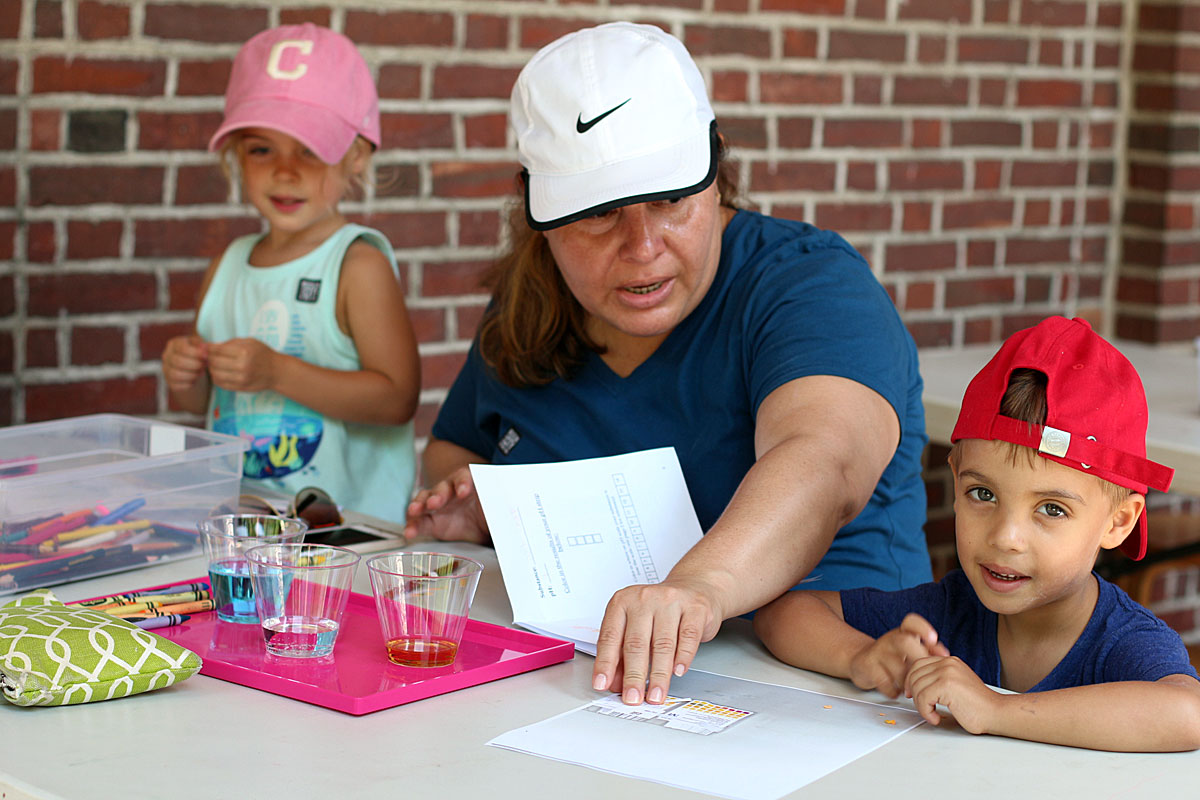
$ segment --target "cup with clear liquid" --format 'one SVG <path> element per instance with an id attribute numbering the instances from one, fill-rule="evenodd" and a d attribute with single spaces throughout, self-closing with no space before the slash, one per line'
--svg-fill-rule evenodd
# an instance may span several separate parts
<path id="1" fill-rule="evenodd" d="M 307 522 L 293 518 L 255 514 L 230 514 L 207 517 L 198 524 L 204 543 L 214 607 L 219 620 L 236 623 L 257 624 L 259 620 L 256 609 L 249 565 L 245 557 L 245 550 L 258 545 L 301 541 L 307 529 Z"/>
<path id="2" fill-rule="evenodd" d="M 294 658 L 318 658 L 331 655 L 351 592 L 354 574 L 361 556 L 348 548 L 329 545 L 297 543 L 280 543 L 257 546 L 246 550 L 254 589 L 255 601 L 267 652 L 271 655 Z"/>
<path id="3" fill-rule="evenodd" d="M 387 655 L 392 663 L 407 667 L 444 667 L 454 663 L 461 644 L 472 602 L 483 566 L 473 559 L 445 553 L 402 551 L 377 555 L 368 560 L 367 565 Z"/>

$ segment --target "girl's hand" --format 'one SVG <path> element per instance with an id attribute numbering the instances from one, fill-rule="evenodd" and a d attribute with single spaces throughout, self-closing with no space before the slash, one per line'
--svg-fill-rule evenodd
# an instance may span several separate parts
<path id="1" fill-rule="evenodd" d="M 272 389 L 275 384 L 276 360 L 282 356 L 261 341 L 251 338 L 237 338 L 209 346 L 209 373 L 214 384 L 229 391 L 256 392 Z"/>
<path id="2" fill-rule="evenodd" d="M 895 698 L 905 689 L 911 666 L 919 660 L 932 656 L 949 656 L 949 651 L 939 642 L 937 633 L 929 622 L 917 614 L 910 613 L 904 619 L 900 627 L 885 634 L 856 654 L 850 663 L 850 676 L 853 683 L 861 689 L 875 689 L 890 698 Z"/>
<path id="3" fill-rule="evenodd" d="M 162 358 L 163 375 L 168 389 L 173 392 L 185 392 L 195 386 L 204 374 L 207 366 L 208 344 L 196 334 L 182 336 L 177 336 L 170 339 L 165 346 Z"/>
<path id="4" fill-rule="evenodd" d="M 469 467 L 463 465 L 431 488 L 420 491 L 409 504 L 404 535 L 410 541 L 419 537 L 480 543 L 490 542 L 490 533 L 475 490 Z"/>
<path id="5" fill-rule="evenodd" d="M 948 656 L 932 656 L 917 661 L 909 672 L 905 693 L 912 697 L 916 708 L 927 721 L 937 726 L 943 717 L 936 711 L 936 705 L 940 704 L 949 709 L 960 726 L 974 734 L 987 733 L 1004 697 L 990 689 L 960 658 Z"/>

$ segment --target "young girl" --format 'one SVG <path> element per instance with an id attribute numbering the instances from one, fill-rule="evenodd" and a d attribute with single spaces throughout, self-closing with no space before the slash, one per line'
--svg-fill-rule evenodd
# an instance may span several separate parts
<path id="1" fill-rule="evenodd" d="M 289 494 L 305 486 L 320 486 L 344 507 L 394 521 L 403 520 L 415 472 L 411 421 L 419 401 L 419 360 L 391 246 L 380 232 L 348 222 L 337 204 L 362 177 L 380 140 L 377 94 L 369 70 L 354 45 L 343 35 L 309 24 L 266 30 L 245 43 L 234 61 L 225 102 L 225 117 L 209 146 L 237 169 L 243 196 L 266 221 L 266 232 L 238 238 L 210 265 L 204 277 L 194 334 L 170 339 L 163 354 L 163 376 L 176 403 L 192 413 L 206 413 L 209 429 L 244 437 L 252 443 L 244 462 L 244 477 Z"/>

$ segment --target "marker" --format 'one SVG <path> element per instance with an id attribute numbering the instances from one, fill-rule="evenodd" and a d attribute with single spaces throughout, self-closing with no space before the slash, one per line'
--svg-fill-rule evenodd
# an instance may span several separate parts
<path id="1" fill-rule="evenodd" d="M 184 623 L 190 619 L 190 615 L 186 614 L 171 614 L 173 615 L 145 618 L 131 618 L 126 620 L 144 630 L 175 626 Z"/>
<path id="2" fill-rule="evenodd" d="M 62 533 L 57 536 L 56 541 L 60 544 L 76 541 L 90 537 L 117 531 L 137 530 L 142 528 L 151 527 L 152 523 L 148 520 L 137 520 L 135 521 L 97 525 L 93 525 Z"/>
<path id="3" fill-rule="evenodd" d="M 145 504 L 145 499 L 141 498 L 135 498 L 110 512 L 94 520 L 93 525 L 100 526 L 116 523 L 129 514 L 138 509 Z"/>

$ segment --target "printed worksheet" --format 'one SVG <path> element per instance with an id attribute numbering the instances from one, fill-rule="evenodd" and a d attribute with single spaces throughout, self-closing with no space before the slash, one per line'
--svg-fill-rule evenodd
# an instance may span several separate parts
<path id="1" fill-rule="evenodd" d="M 559 716 L 497 736 L 489 745 L 644 780 L 738 800 L 775 800 L 857 759 L 923 723 L 916 711 L 694 670 L 670 682 L 673 694 L 662 706 L 623 706 L 616 696 L 602 696 Z"/>
<path id="2" fill-rule="evenodd" d="M 530 630 L 574 642 L 579 650 L 593 654 L 604 609 L 614 592 L 628 585 L 660 582 L 680 558 L 700 539 L 701 531 L 674 449 L 661 448 L 616 456 L 546 464 L 518 465 L 471 465 L 472 476 L 491 534 L 513 611 L 514 623 Z"/>

